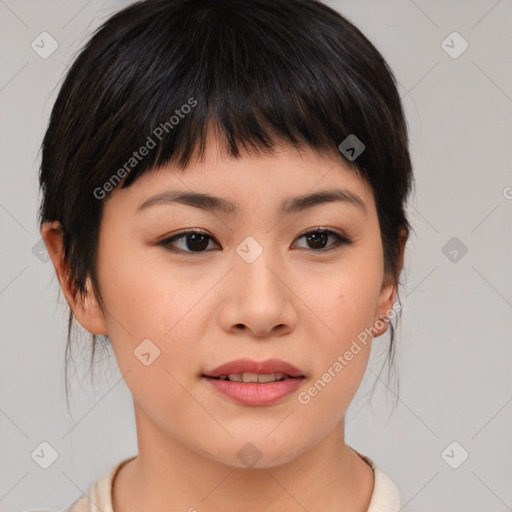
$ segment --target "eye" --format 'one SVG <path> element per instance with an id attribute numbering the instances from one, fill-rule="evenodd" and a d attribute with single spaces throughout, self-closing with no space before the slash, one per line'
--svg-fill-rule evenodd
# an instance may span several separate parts
<path id="1" fill-rule="evenodd" d="M 307 242 L 315 252 L 324 252 L 339 248 L 339 246 L 352 244 L 354 241 L 331 230 L 322 228 L 314 228 L 309 230 L 299 237 L 298 239 L 305 238 Z M 325 248 L 325 246 L 330 236 L 335 238 L 334 242 Z"/>
<path id="2" fill-rule="evenodd" d="M 157 244 L 163 246 L 174 252 L 205 252 L 205 249 L 209 246 L 209 241 L 214 239 L 210 235 L 200 230 L 190 230 L 163 240 Z M 176 248 L 174 242 L 177 241 L 182 241 L 181 248 Z"/>
<path id="3" fill-rule="evenodd" d="M 197 253 L 206 252 L 210 242 L 213 238 L 205 232 L 197 229 L 189 230 L 165 239 L 157 243 L 174 252 L 188 252 Z M 342 245 L 350 245 L 354 241 L 331 230 L 320 228 L 314 228 L 301 235 L 298 239 L 304 238 L 313 247 L 306 247 L 306 249 L 311 249 L 315 252 L 325 252 L 336 248 Z M 329 245 L 325 249 L 325 245 L 331 236 L 335 239 L 333 243 Z M 177 246 L 176 241 L 181 241 L 181 248 Z"/>

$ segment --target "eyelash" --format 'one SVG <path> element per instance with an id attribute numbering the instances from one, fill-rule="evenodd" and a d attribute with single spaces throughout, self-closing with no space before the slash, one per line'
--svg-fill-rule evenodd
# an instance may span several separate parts
<path id="1" fill-rule="evenodd" d="M 325 249 L 305 249 L 318 253 L 323 253 L 338 249 L 345 245 L 350 245 L 354 243 L 353 240 L 334 231 L 329 229 L 319 228 L 313 228 L 306 231 L 296 239 L 297 240 L 312 234 L 319 233 L 325 233 L 336 237 L 336 241 Z M 160 241 L 158 245 L 163 246 L 168 250 L 177 253 L 201 254 L 209 251 L 207 250 L 195 251 L 179 249 L 173 246 L 172 247 L 172 242 L 182 238 L 185 238 L 189 235 L 204 235 L 213 240 L 215 239 L 207 233 L 198 229 L 191 229 Z"/>

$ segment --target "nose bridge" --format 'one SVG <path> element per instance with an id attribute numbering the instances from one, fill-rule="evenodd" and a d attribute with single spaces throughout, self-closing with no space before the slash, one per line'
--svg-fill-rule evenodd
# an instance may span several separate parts
<path id="1" fill-rule="evenodd" d="M 234 270 L 237 276 L 237 281 L 241 280 L 242 292 L 245 290 L 246 294 L 263 293 L 267 299 L 274 298 L 280 294 L 280 282 L 275 275 L 276 269 L 280 267 L 277 254 L 269 245 L 265 247 L 252 236 L 248 236 L 237 246 L 234 266 Z M 271 239 L 267 236 L 266 241 Z"/>
<path id="2" fill-rule="evenodd" d="M 230 304 L 227 309 L 231 312 L 229 316 L 229 328 L 242 325 L 253 331 L 256 335 L 262 336 L 269 333 L 274 327 L 292 323 L 293 316 L 290 303 L 287 288 L 282 282 L 286 282 L 285 276 L 280 278 L 276 276 L 283 267 L 279 261 L 277 253 L 269 247 L 265 247 L 254 238 L 249 236 L 240 243 L 234 255 L 231 296 Z"/>

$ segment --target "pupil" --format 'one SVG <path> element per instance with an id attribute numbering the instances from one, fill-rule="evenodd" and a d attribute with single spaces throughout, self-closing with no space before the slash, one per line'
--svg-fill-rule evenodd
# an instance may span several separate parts
<path id="1" fill-rule="evenodd" d="M 187 236 L 187 245 L 188 249 L 192 250 L 195 249 L 201 250 L 205 249 L 208 245 L 208 239 L 206 235 L 202 234 L 192 234 Z"/>
<path id="2" fill-rule="evenodd" d="M 318 232 L 316 233 L 312 233 L 307 236 L 308 242 L 311 246 L 311 240 L 313 240 L 313 244 L 312 244 L 314 248 L 322 248 L 325 243 L 326 243 L 328 236 L 326 233 Z M 318 241 L 322 247 L 318 246 Z"/>
<path id="3" fill-rule="evenodd" d="M 192 234 L 187 236 L 187 245 L 188 249 L 193 250 L 197 250 L 201 251 L 206 249 L 208 245 L 208 236 L 203 234 Z M 314 248 L 324 248 L 327 241 L 328 235 L 324 232 L 318 232 L 307 235 L 308 243 Z"/>

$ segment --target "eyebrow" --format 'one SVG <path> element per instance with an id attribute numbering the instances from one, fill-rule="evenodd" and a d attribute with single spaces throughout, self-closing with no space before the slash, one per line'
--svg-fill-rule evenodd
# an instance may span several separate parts
<path id="1" fill-rule="evenodd" d="M 218 212 L 232 215 L 238 213 L 238 206 L 226 199 L 203 193 L 180 191 L 166 191 L 146 199 L 137 209 L 137 213 L 154 205 L 171 204 L 176 203 L 195 207 L 207 211 Z M 295 197 L 289 198 L 282 202 L 279 210 L 281 214 L 286 214 L 299 212 L 318 205 L 336 202 L 342 202 L 354 205 L 366 215 L 368 215 L 364 201 L 358 196 L 349 190 L 345 189 L 330 189 Z"/>

